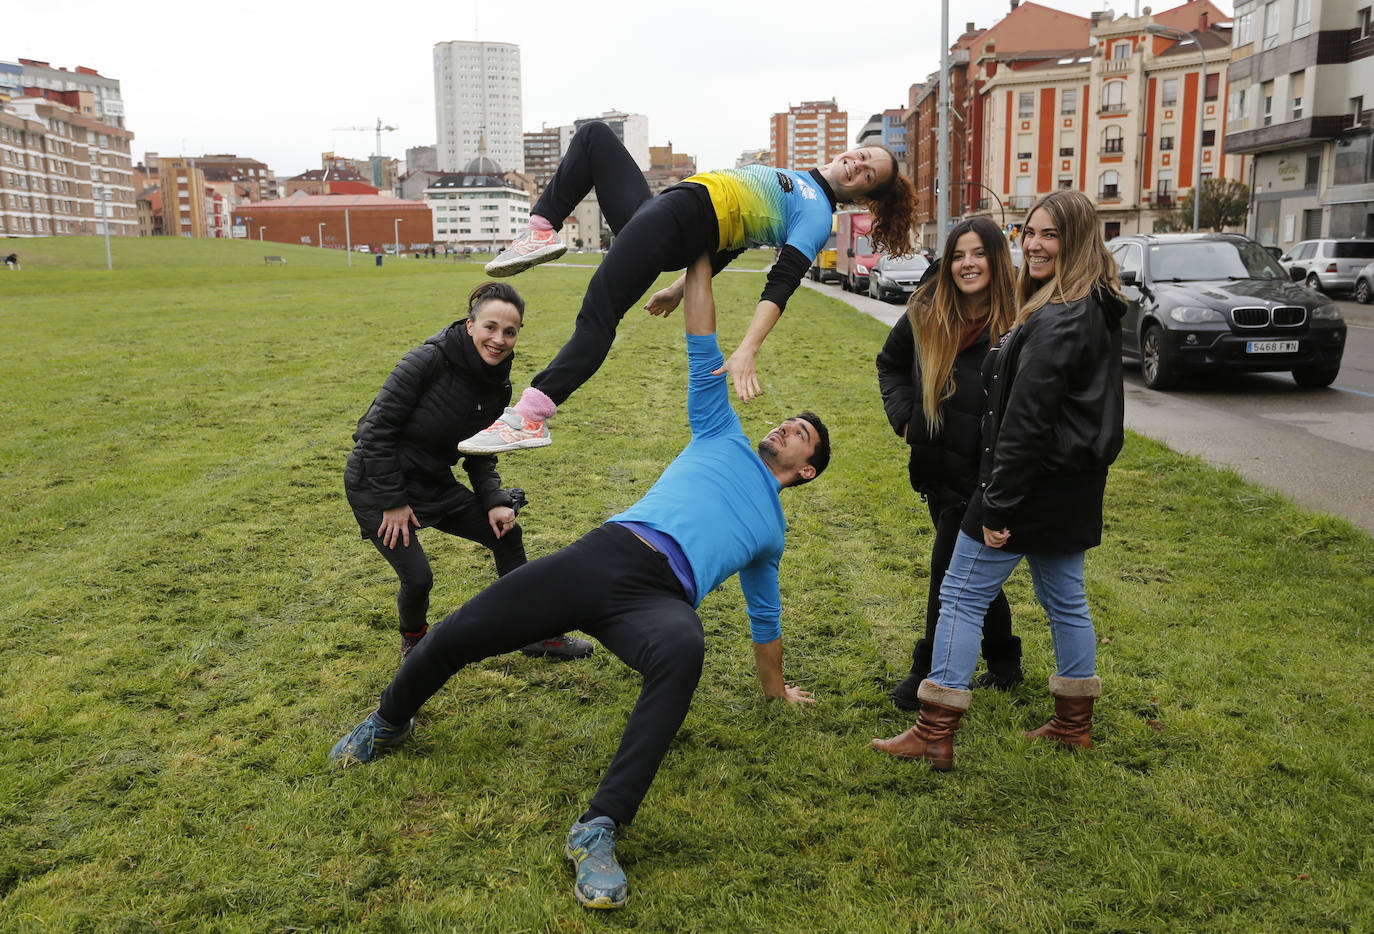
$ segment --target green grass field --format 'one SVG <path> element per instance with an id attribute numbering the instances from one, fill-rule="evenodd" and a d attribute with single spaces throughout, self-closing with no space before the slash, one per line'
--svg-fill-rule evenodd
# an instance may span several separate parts
<path id="1" fill-rule="evenodd" d="M 301 247 L 166 240 L 115 241 L 115 272 L 105 272 L 103 240 L 10 241 L 25 269 L 0 275 L 0 498 L 0 722 L 0 931 L 291 931 L 312 929 L 494 931 L 1370 931 L 1374 925 L 1374 727 L 1370 718 L 1374 545 L 1364 532 L 1134 435 L 1110 475 L 1104 541 L 1087 563 L 1104 686 L 1092 752 L 1071 755 L 1021 739 L 1049 714 L 1050 633 L 1022 569 L 1008 586 L 1029 680 L 1008 694 L 977 693 L 948 775 L 870 751 L 866 741 L 910 725 L 885 694 L 904 673 L 925 600 L 930 521 L 907 483 L 904 448 L 883 419 L 872 362 L 886 329 L 838 302 L 801 289 L 759 359 L 766 394 L 739 411 L 751 436 L 807 406 L 829 421 L 836 458 L 821 481 L 783 495 L 791 531 L 783 569 L 785 672 L 819 699 L 803 710 L 761 700 L 737 581 L 702 602 L 709 656 L 696 702 L 635 824 L 621 833 L 617 850 L 632 884 L 628 907 L 605 915 L 576 905 L 562 840 L 608 762 L 638 688 L 636 675 L 606 652 L 566 665 L 507 655 L 461 671 L 420 714 L 413 742 L 366 768 L 329 768 L 329 746 L 369 711 L 397 665 L 393 575 L 357 532 L 340 480 L 355 423 L 400 355 L 456 318 L 480 264 L 413 259 L 344 267 L 344 255 Z M 561 547 L 641 495 L 686 441 L 681 321 L 629 313 L 604 368 L 556 417 L 553 448 L 502 458 L 502 477 L 532 498 L 521 518 L 532 558 Z M 530 305 L 513 372 L 518 391 L 567 337 L 589 270 L 545 267 L 514 279 Z M 476 546 L 428 531 L 436 619 L 494 578 L 490 558 Z M 756 273 L 717 277 L 722 342 L 728 352 L 743 334 L 763 279 Z M 263 267 L 264 252 L 287 256 L 288 266 Z"/>

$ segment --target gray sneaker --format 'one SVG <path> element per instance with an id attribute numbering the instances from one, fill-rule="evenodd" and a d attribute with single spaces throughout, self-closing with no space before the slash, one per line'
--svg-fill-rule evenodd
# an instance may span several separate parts
<path id="1" fill-rule="evenodd" d="M 551 437 L 545 421 L 529 421 L 512 407 L 507 407 L 502 415 L 492 425 L 459 443 L 458 449 L 461 453 L 475 455 L 494 454 L 524 449 L 551 445 Z"/>
<path id="2" fill-rule="evenodd" d="M 559 258 L 566 252 L 566 246 L 554 230 L 542 231 L 528 229 L 485 266 L 485 274 L 494 277 L 505 277 L 512 276 L 536 265 Z"/>

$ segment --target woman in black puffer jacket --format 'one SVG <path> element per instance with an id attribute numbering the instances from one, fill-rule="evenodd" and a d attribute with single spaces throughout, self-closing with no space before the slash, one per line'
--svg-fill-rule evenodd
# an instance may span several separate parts
<path id="1" fill-rule="evenodd" d="M 457 442 L 489 424 L 511 399 L 510 368 L 524 313 L 524 301 L 510 285 L 488 281 L 469 295 L 467 318 L 448 327 L 405 355 L 389 376 L 354 433 L 355 446 L 345 469 L 345 491 L 362 533 L 391 565 L 401 581 L 397 599 L 403 660 L 427 631 L 427 613 L 433 578 L 428 559 L 412 530 L 428 526 L 482 544 L 493 552 L 498 575 L 503 575 L 527 562 L 512 492 L 502 489 L 495 456 L 465 456 L 464 466 L 472 489 L 462 486 L 451 472 L 458 459 Z M 525 648 L 529 654 L 583 657 L 592 651 L 589 641 L 564 637 Z"/>
<path id="2" fill-rule="evenodd" d="M 986 218 L 972 218 L 957 225 L 947 237 L 943 257 L 928 271 L 903 317 L 895 323 L 876 362 L 885 411 L 894 430 L 910 447 L 909 474 L 912 487 L 926 501 L 934 528 L 924 634 L 914 645 L 910 674 L 891 691 L 893 702 L 902 709 L 919 709 L 917 690 L 932 667 L 932 648 L 940 607 L 939 592 L 967 504 L 978 482 L 981 419 L 986 405 L 980 372 L 989 347 L 1009 328 L 1015 311 L 1012 295 L 1013 269 L 1007 241 L 995 224 Z M 1000 589 L 985 616 L 981 646 L 988 670 L 972 682 L 977 686 L 1007 689 L 1022 680 L 1020 640 L 1012 634 L 1009 604 Z"/>

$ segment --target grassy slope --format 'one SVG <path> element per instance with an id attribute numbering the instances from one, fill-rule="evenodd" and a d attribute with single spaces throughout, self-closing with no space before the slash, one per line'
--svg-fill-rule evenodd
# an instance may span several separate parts
<path id="1" fill-rule="evenodd" d="M 104 272 L 102 240 L 23 242 L 24 273 L 0 276 L 0 410 L 7 441 L 0 453 L 0 718 L 11 726 L 0 749 L 0 929 L 279 929 L 316 926 L 490 930 L 989 930 L 1364 930 L 1372 927 L 1374 733 L 1368 713 L 1374 546 L 1364 533 L 1133 435 L 1111 478 L 1104 541 L 1087 568 L 1105 687 L 1092 754 L 1061 755 L 1018 738 L 1048 713 L 1049 636 L 1023 571 L 1009 588 L 1030 682 L 1007 695 L 978 694 L 948 776 L 872 753 L 865 740 L 910 724 L 884 697 L 902 671 L 924 597 L 929 521 L 906 483 L 902 448 L 882 419 L 871 362 L 884 328 L 815 293 L 799 292 L 760 362 L 769 393 L 741 412 L 751 434 L 807 405 L 830 421 L 838 456 L 825 479 L 784 496 L 792 527 L 783 578 L 787 675 L 818 694 L 814 710 L 767 706 L 759 700 L 736 583 L 702 603 L 711 652 L 693 711 L 620 854 L 633 885 L 630 907 L 610 917 L 587 914 L 573 902 L 560 842 L 612 752 L 638 680 L 607 652 L 568 666 L 504 656 L 463 672 L 425 708 L 410 748 L 364 769 L 327 769 L 327 747 L 365 712 L 394 670 L 393 582 L 388 568 L 358 538 L 339 481 L 354 422 L 400 354 L 451 320 L 480 267 L 418 259 L 345 269 L 342 255 L 273 244 L 290 265 L 264 269 L 258 244 L 117 241 L 116 273 Z M 553 551 L 643 492 L 684 441 L 680 323 L 630 313 L 605 368 L 558 416 L 554 449 L 504 459 L 503 478 L 532 494 L 524 519 L 531 556 Z M 566 337 L 587 271 L 545 268 L 516 280 L 531 307 L 514 372 L 522 383 Z M 480 548 L 428 532 L 437 612 L 454 607 L 493 575 Z M 717 279 L 726 349 L 743 333 L 761 280 L 738 274 Z"/>

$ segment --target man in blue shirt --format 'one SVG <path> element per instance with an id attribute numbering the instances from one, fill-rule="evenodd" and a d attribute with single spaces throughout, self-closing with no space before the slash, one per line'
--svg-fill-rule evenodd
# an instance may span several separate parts
<path id="1" fill-rule="evenodd" d="M 809 411 L 785 421 L 753 447 L 730 404 L 723 357 L 716 340 L 709 253 L 690 266 L 683 291 L 689 367 L 688 414 L 693 439 L 641 500 L 569 546 L 507 573 L 429 631 L 382 694 L 379 708 L 333 747 L 332 760 L 366 762 L 410 736 L 416 711 L 461 667 L 573 628 L 590 634 L 643 676 L 642 688 L 616 753 L 588 807 L 569 832 L 566 851 L 577 867 L 576 898 L 591 908 L 615 908 L 625 904 L 629 885 L 613 854 L 615 829 L 631 822 L 687 712 L 701 673 L 706 645 L 696 609 L 702 597 L 737 572 L 746 599 L 758 678 L 766 697 L 811 704 L 811 694 L 784 682 L 782 667 L 778 565 L 783 551 L 785 526 L 779 491 L 813 480 L 829 463 L 829 434 L 820 419 Z"/>

